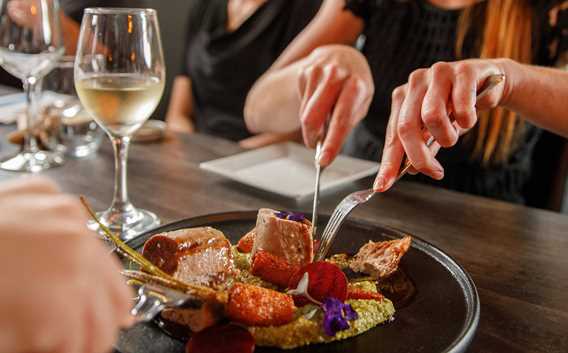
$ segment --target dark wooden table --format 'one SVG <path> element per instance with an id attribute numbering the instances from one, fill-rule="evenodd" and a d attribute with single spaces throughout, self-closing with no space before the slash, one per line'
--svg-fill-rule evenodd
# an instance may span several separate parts
<path id="1" fill-rule="evenodd" d="M 451 255 L 469 271 L 477 286 L 481 301 L 481 319 L 477 335 L 470 352 L 532 352 L 552 353 L 568 352 L 568 217 L 560 214 L 528 208 L 411 183 L 400 182 L 392 191 L 377 197 L 355 211 L 353 217 L 377 222 L 407 231 L 436 245 Z M 199 169 L 200 162 L 236 153 L 241 150 L 233 143 L 201 135 L 169 136 L 163 143 L 136 145 L 131 148 L 129 182 L 131 199 L 137 206 L 156 211 L 165 222 L 212 213 L 239 210 L 249 210 L 265 207 L 310 210 L 310 204 L 298 204 L 242 186 Z M 83 160 L 70 160 L 63 166 L 41 174 L 56 180 L 66 192 L 87 195 L 97 209 L 101 209 L 109 205 L 112 196 L 113 160 L 110 146 L 107 142 L 95 158 Z M 354 190 L 368 187 L 370 180 L 363 180 L 322 196 L 322 212 L 330 212 L 344 195 Z M 0 126 L 0 157 L 15 151 L 5 141 L 5 136 L 11 128 Z M 0 181 L 23 176 L 0 171 Z"/>

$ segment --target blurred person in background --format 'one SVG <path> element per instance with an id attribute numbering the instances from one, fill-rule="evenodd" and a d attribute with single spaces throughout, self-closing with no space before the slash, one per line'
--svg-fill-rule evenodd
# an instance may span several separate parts
<path id="1" fill-rule="evenodd" d="M 269 133 L 252 136 L 246 128 L 243 116 L 243 111 L 246 95 L 253 84 L 270 66 L 294 37 L 306 26 L 320 8 L 321 0 L 214 0 L 210 1 L 192 0 L 189 14 L 187 34 L 184 44 L 183 72 L 175 78 L 166 120 L 168 127 L 172 130 L 185 133 L 200 132 L 236 141 L 244 148 L 254 148 L 291 139 L 298 138 L 299 134 L 291 130 L 284 134 L 275 134 Z M 280 109 L 274 105 L 273 110 Z"/>
<path id="2" fill-rule="evenodd" d="M 326 0 L 317 16 L 306 29 L 284 52 L 269 71 L 257 82 L 249 94 L 245 110 L 246 122 L 253 132 L 268 131 L 282 133 L 302 126 L 305 144 L 313 148 L 328 115 L 331 119 L 321 162 L 325 165 L 331 163 L 352 131 L 343 151 L 351 155 L 378 161 L 383 148 L 389 115 L 399 112 L 391 112 L 392 98 L 399 99 L 402 89 L 394 90 L 408 81 L 411 86 L 416 80 L 415 70 L 430 66 L 439 61 L 449 62 L 469 58 L 508 58 L 520 63 L 553 66 L 566 49 L 566 22 L 558 20 L 566 17 L 565 1 L 497 0 L 478 1 L 474 0 L 382 0 Z M 479 123 L 452 149 L 439 151 L 437 169 L 431 175 L 439 182 L 417 175 L 417 180 L 456 190 L 519 203 L 524 202 L 523 189 L 531 174 L 531 158 L 541 130 L 521 119 L 514 111 L 499 106 L 479 116 Z M 427 126 L 438 123 L 435 112 L 411 110 L 409 102 L 402 107 L 401 116 L 408 117 L 420 115 L 422 123 Z M 471 128 L 474 107 L 470 104 L 467 109 L 453 111 L 457 122 Z M 457 139 L 457 132 L 446 124 L 432 128 L 448 130 L 448 139 L 439 141 L 443 147 L 451 146 Z M 364 38 L 362 54 L 351 48 L 361 34 Z M 470 72 L 460 73 L 453 85 L 462 86 Z M 462 98 L 472 102 L 476 93 L 472 90 Z M 443 101 L 449 91 L 432 92 Z M 431 75 L 440 75 L 436 70 L 431 70 Z"/>
<path id="3" fill-rule="evenodd" d="M 65 49 L 65 55 L 74 55 L 77 48 L 77 43 L 80 31 L 80 25 L 82 18 L 84 9 L 88 7 L 103 6 L 113 5 L 108 1 L 102 0 L 60 0 L 60 22 L 63 35 Z M 21 1 L 12 2 L 8 4 L 11 8 L 9 13 L 13 20 L 25 23 L 27 17 L 32 16 L 32 5 L 39 0 L 19 0 Z M 7 73 L 4 69 L 0 68 L 0 84 L 21 88 L 21 80 Z"/>
<path id="4" fill-rule="evenodd" d="M 120 274 L 121 267 L 117 259 L 97 236 L 86 228 L 87 216 L 80 202 L 75 198 L 61 193 L 55 184 L 46 179 L 34 178 L 21 178 L 16 181 L 0 183 L 0 289 L 0 352 L 21 353 L 102 353 L 109 352 L 117 338 L 119 329 L 133 323 L 129 311 L 133 295 Z"/>

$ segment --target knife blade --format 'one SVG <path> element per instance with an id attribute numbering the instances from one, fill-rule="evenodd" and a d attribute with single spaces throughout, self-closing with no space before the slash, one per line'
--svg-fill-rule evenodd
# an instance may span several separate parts
<path id="1" fill-rule="evenodd" d="M 316 145 L 315 160 L 315 168 L 316 174 L 315 178 L 314 193 L 312 213 L 312 238 L 316 239 L 317 232 L 318 214 L 319 207 L 320 189 L 321 175 L 325 168 L 320 165 L 320 158 L 323 151 L 323 146 L 327 132 L 329 124 L 329 120 L 328 118 L 324 124 L 322 133 L 321 133 Z"/>
<path id="2" fill-rule="evenodd" d="M 319 200 L 320 190 L 320 186 L 321 174 L 323 170 L 319 162 L 319 157 L 321 156 L 323 143 L 320 139 L 317 144 L 316 148 L 315 159 L 315 165 L 316 173 L 315 182 L 313 203 L 312 216 L 312 237 L 316 239 L 318 216 Z"/>

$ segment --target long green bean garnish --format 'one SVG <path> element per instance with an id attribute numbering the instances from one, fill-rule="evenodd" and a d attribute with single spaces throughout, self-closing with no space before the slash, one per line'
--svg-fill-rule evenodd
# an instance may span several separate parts
<path id="1" fill-rule="evenodd" d="M 93 220 L 97 223 L 106 239 L 113 243 L 121 254 L 140 266 L 143 270 L 154 276 L 162 278 L 165 282 L 169 282 L 171 286 L 175 286 L 179 289 L 183 288 L 186 291 L 194 291 L 202 295 L 209 295 L 217 293 L 213 289 L 206 287 L 191 284 L 181 281 L 166 273 L 153 264 L 138 252 L 130 247 L 125 243 L 107 227 L 100 221 L 84 196 L 80 196 L 80 200 Z"/>

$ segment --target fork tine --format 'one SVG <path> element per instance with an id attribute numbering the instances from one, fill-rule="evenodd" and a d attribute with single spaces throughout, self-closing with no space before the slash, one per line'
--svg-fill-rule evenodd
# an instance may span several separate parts
<path id="1" fill-rule="evenodd" d="M 336 209 L 332 215 L 324 231 L 320 245 L 317 254 L 317 260 L 320 260 L 325 254 L 329 248 L 332 239 L 338 228 L 341 224 L 341 222 L 344 217 L 344 209 L 343 208 L 339 209 Z"/>
<path id="2" fill-rule="evenodd" d="M 320 247 L 318 251 L 316 260 L 322 260 L 330 249 L 331 244 L 343 222 L 346 218 L 351 212 L 358 203 L 353 201 L 346 198 L 344 201 L 351 201 L 350 203 L 346 202 L 342 202 L 336 209 L 332 215 L 329 222 L 324 231 L 324 233 Z"/>

